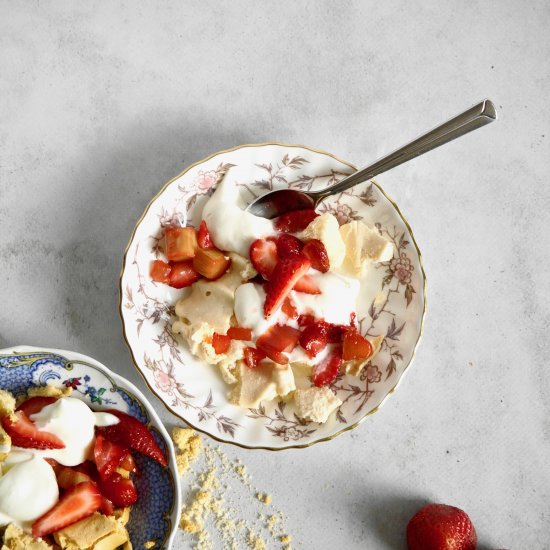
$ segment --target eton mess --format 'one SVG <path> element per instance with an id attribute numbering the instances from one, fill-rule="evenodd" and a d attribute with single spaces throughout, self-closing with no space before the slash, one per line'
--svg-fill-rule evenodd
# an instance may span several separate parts
<path id="1" fill-rule="evenodd" d="M 138 501 L 138 495 L 131 475 L 137 471 L 132 451 L 136 451 L 166 466 L 166 458 L 146 426 L 133 417 L 116 410 L 95 412 L 81 400 L 69 396 L 71 388 L 59 389 L 51 386 L 30 389 L 25 397 L 17 400 L 10 392 L 0 389 L 0 539 L 3 543 L 2 550 L 45 550 L 49 549 L 130 550 L 132 546 L 126 527 L 132 506 Z"/>
<path id="2" fill-rule="evenodd" d="M 257 217 L 244 210 L 237 185 L 225 176 L 204 206 L 199 227 L 165 227 L 164 232 L 164 253 L 168 261 L 158 259 L 152 262 L 150 275 L 155 282 L 188 289 L 175 306 L 177 318 L 172 327 L 173 332 L 182 336 L 192 354 L 208 364 L 216 366 L 224 380 L 231 388 L 228 393 L 230 401 L 242 407 L 255 408 L 262 402 L 278 399 L 294 402 L 296 415 L 304 420 L 322 423 L 343 403 L 329 386 L 340 372 L 357 376 L 380 348 L 383 337 L 366 338 L 360 333 L 356 313 L 361 284 L 373 264 L 392 260 L 394 245 L 376 229 L 356 220 L 340 225 L 331 212 L 319 213 L 313 210 L 292 211 L 273 220 Z"/>

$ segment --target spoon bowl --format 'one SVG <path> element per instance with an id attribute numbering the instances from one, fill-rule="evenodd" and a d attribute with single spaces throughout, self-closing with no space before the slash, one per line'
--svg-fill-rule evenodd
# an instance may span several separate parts
<path id="1" fill-rule="evenodd" d="M 256 216 L 272 219 L 290 211 L 308 209 L 315 209 L 322 200 L 329 196 L 343 192 L 351 187 L 374 177 L 459 137 L 494 121 L 497 117 L 496 110 L 493 103 L 488 99 L 481 102 L 433 129 L 393 152 L 383 157 L 372 164 L 350 175 L 332 186 L 320 191 L 300 191 L 289 189 L 276 190 L 261 196 L 248 206 L 247 211 Z"/>

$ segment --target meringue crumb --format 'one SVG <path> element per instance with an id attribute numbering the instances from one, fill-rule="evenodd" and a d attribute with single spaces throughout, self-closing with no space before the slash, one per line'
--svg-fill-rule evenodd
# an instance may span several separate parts
<path id="1" fill-rule="evenodd" d="M 286 544 L 287 544 L 291 543 L 292 539 L 293 538 L 289 535 L 281 535 L 279 539 L 281 543 Z"/>
<path id="2" fill-rule="evenodd" d="M 153 541 L 149 541 L 145 542 L 144 545 L 143 545 L 145 549 L 153 549 L 155 547 L 156 543 Z"/>
<path id="3" fill-rule="evenodd" d="M 248 545 L 251 550 L 268 550 L 265 541 L 258 535 L 249 529 L 248 531 L 247 542 Z"/>
<path id="4" fill-rule="evenodd" d="M 189 467 L 192 461 L 193 461 L 198 457 L 202 450 L 202 441 L 193 429 L 187 428 L 174 427 L 172 431 L 172 436 L 176 449 L 176 461 L 178 472 L 181 476 Z"/>
<path id="5" fill-rule="evenodd" d="M 180 527 L 186 532 L 191 534 L 203 531 L 205 517 L 213 499 L 212 489 L 216 486 L 217 482 L 216 475 L 216 470 L 214 469 L 200 476 L 201 485 L 195 494 L 190 504 L 182 511 L 182 515 L 180 521 Z"/>
<path id="6" fill-rule="evenodd" d="M 258 492 L 255 497 L 266 506 L 272 503 L 272 498 L 270 494 Z"/>

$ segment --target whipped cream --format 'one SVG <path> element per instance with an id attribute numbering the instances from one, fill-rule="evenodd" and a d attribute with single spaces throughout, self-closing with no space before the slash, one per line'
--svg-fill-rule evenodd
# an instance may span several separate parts
<path id="1" fill-rule="evenodd" d="M 208 227 L 212 239 L 215 245 L 222 250 L 236 252 L 247 258 L 250 246 L 254 240 L 267 237 L 276 234 L 272 221 L 256 216 L 243 210 L 238 190 L 234 182 L 227 176 L 219 183 L 215 191 L 206 204 L 203 211 L 202 216 Z"/>
<path id="2" fill-rule="evenodd" d="M 5 469 L 4 475 L 0 476 L 0 526 L 14 523 L 25 530 L 29 530 L 33 522 L 46 512 L 58 501 L 59 493 L 55 472 L 45 458 L 52 458 L 61 464 L 67 466 L 76 466 L 91 457 L 95 440 L 95 426 L 108 426 L 120 422 L 117 417 L 109 413 L 92 411 L 82 400 L 69 397 L 64 397 L 51 404 L 46 406 L 39 412 L 30 416 L 30 420 L 34 422 L 37 428 L 54 434 L 64 442 L 66 448 L 41 450 L 22 448 L 13 446 L 3 465 Z"/>
<path id="3" fill-rule="evenodd" d="M 45 407 L 39 412 L 30 416 L 30 420 L 34 422 L 37 428 L 54 434 L 64 442 L 66 448 L 60 449 L 32 450 L 33 454 L 45 458 L 52 458 L 61 464 L 67 466 L 76 466 L 91 456 L 95 439 L 95 426 L 106 426 L 118 423 L 118 418 L 112 414 L 92 411 L 83 401 L 75 398 L 65 397 Z"/>
<path id="4" fill-rule="evenodd" d="M 42 458 L 26 452 L 14 452 L 15 457 L 10 460 L 11 454 L 6 463 L 7 472 L 0 479 L 0 526 L 14 523 L 24 528 L 29 528 L 29 524 L 44 514 L 58 501 L 59 491 L 54 469 Z"/>

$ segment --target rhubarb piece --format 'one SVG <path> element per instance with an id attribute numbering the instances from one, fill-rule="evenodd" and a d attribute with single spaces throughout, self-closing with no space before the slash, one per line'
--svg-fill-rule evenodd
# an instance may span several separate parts
<path id="1" fill-rule="evenodd" d="M 221 354 L 226 353 L 229 349 L 231 342 L 231 338 L 227 335 L 220 334 L 218 333 L 214 333 L 212 339 L 212 346 L 217 354 Z"/>
<path id="2" fill-rule="evenodd" d="M 189 227 L 167 227 L 165 230 L 165 253 L 168 259 L 172 261 L 179 261 L 191 259 L 195 256 L 195 252 L 198 246 L 195 228 Z"/>
<path id="3" fill-rule="evenodd" d="M 229 268 L 231 262 L 219 249 L 208 249 L 206 250 L 199 248 L 193 260 L 193 266 L 195 270 L 209 280 L 219 279 Z"/>
<path id="4" fill-rule="evenodd" d="M 230 327 L 227 332 L 227 336 L 231 339 L 235 340 L 250 341 L 252 338 L 252 329 L 243 327 Z"/>
<path id="5" fill-rule="evenodd" d="M 171 265 L 161 260 L 156 260 L 152 262 L 150 272 L 151 279 L 156 282 L 167 284 L 169 284 L 170 280 L 170 276 L 172 269 Z"/>

